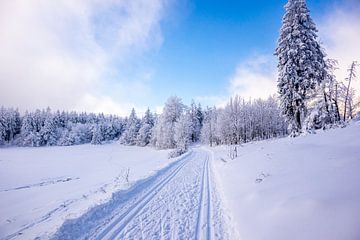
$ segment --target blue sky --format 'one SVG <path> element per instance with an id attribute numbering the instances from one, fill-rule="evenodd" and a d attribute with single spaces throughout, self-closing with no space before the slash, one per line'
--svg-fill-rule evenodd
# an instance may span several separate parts
<path id="1" fill-rule="evenodd" d="M 188 104 L 192 98 L 206 105 L 221 104 L 234 94 L 242 95 L 246 98 L 265 97 L 275 92 L 276 76 L 276 60 L 273 56 L 286 1 L 282 0 L 253 1 L 249 0 L 150 0 L 136 0 L 132 1 L 120 0 L 110 2 L 80 0 L 74 3 L 67 0 L 62 0 L 57 2 L 41 1 L 29 3 L 14 0 L 2 3 L 4 17 L 0 20 L 0 34 L 6 38 L 0 41 L 0 49 L 5 52 L 0 59 L 9 63 L 0 70 L 1 85 L 10 91 L 23 87 L 18 96 L 9 98 L 4 95 L 0 99 L 4 104 L 22 109 L 31 109 L 48 105 L 54 109 L 71 109 L 122 114 L 127 114 L 133 106 L 141 113 L 148 106 L 154 110 L 159 110 L 169 95 L 178 95 Z M 322 41 L 331 54 L 349 64 L 349 59 L 355 59 L 360 56 L 358 44 L 359 28 L 353 27 L 360 17 L 359 0 L 307 0 L 312 16 L 321 32 L 319 34 Z M 350 37 L 348 47 L 352 46 L 352 54 L 342 55 L 344 51 L 339 45 L 342 40 L 327 34 L 335 31 Z M 16 59 L 17 54 L 25 57 Z M 25 38 L 17 32 L 23 32 Z M 14 83 L 9 83 L 8 79 L 12 79 Z"/>
<path id="2" fill-rule="evenodd" d="M 187 102 L 200 96 L 229 96 L 227 87 L 229 78 L 234 74 L 234 70 L 238 64 L 247 59 L 257 55 L 267 55 L 271 56 L 275 48 L 282 17 L 284 13 L 284 5 L 287 1 L 271 0 L 266 1 L 236 0 L 225 1 L 217 0 L 212 1 L 202 0 L 194 0 L 180 3 L 176 5 L 177 9 L 172 11 L 178 11 L 176 15 L 177 19 L 165 19 L 163 23 L 163 44 L 159 49 L 147 55 L 145 62 L 155 69 L 152 86 L 154 94 L 150 100 L 154 104 L 159 104 L 170 95 L 179 95 Z M 344 4 L 344 1 L 334 0 L 318 0 L 307 2 L 314 20 L 319 19 L 340 4 Z M 214 103 L 209 101 L 208 105 Z"/>

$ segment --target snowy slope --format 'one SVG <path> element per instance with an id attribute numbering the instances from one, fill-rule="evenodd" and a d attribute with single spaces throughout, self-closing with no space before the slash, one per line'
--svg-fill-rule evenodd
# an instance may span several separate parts
<path id="1" fill-rule="evenodd" d="M 295 240 L 299 239 L 355 240 L 360 239 L 360 123 L 355 123 L 346 128 L 331 130 L 314 135 L 302 136 L 294 139 L 290 138 L 257 142 L 246 144 L 239 148 L 239 156 L 233 160 L 228 158 L 228 147 L 210 148 L 214 153 L 214 163 L 218 178 L 222 187 L 222 191 L 228 209 L 232 216 L 232 221 L 236 228 L 241 239 L 251 240 L 274 239 L 278 240 L 287 239 Z"/>
<path id="2" fill-rule="evenodd" d="M 128 188 L 137 180 L 154 174 L 156 170 L 161 169 L 173 161 L 167 159 L 168 151 L 158 151 L 151 148 L 127 147 L 115 143 L 102 146 L 84 145 L 65 147 L 17 148 L 0 148 L 0 238 L 32 239 L 39 235 L 45 238 L 54 232 L 68 218 L 73 218 L 79 216 L 93 206 L 109 199 L 114 191 Z M 129 184 L 126 180 L 126 172 L 129 168 Z"/>

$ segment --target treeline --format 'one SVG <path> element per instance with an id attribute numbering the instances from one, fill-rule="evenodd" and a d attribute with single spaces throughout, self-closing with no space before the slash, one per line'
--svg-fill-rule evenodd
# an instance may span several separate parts
<path id="1" fill-rule="evenodd" d="M 208 108 L 204 113 L 204 122 L 201 134 L 202 142 L 206 143 L 219 145 L 220 144 L 238 144 L 255 140 L 260 140 L 283 136 L 287 135 L 287 125 L 284 118 L 281 116 L 281 112 L 277 101 L 275 97 L 270 97 L 266 100 L 259 99 L 252 101 L 246 101 L 237 96 L 231 99 L 224 109 Z"/>
<path id="2" fill-rule="evenodd" d="M 246 101 L 238 97 L 232 98 L 224 108 L 207 108 L 203 110 L 200 105 L 192 102 L 190 106 L 184 105 L 181 99 L 175 96 L 169 98 L 165 104 L 162 114 L 158 115 L 153 113 L 148 109 L 142 118 L 137 117 L 134 108 L 129 116 L 124 118 L 112 115 L 58 111 L 52 112 L 49 108 L 45 110 L 37 110 L 33 112 L 27 112 L 22 116 L 17 109 L 1 107 L 0 112 L 0 145 L 35 146 L 65 146 L 89 143 L 98 144 L 115 140 L 124 145 L 153 146 L 159 149 L 175 148 L 185 150 L 191 143 L 200 142 L 212 145 L 227 144 L 235 144 L 287 135 L 287 126 L 280 112 L 279 105 L 274 97 L 264 100 Z"/>
<path id="3" fill-rule="evenodd" d="M 19 111 L 15 109 L 2 107 L 0 110 L 0 144 L 16 145 L 21 146 L 31 146 L 35 147 L 42 146 L 52 146 L 57 145 L 64 146 L 88 143 L 98 143 L 118 138 L 121 134 L 125 124 L 124 119 L 114 116 L 106 116 L 103 114 L 82 113 L 59 111 L 53 113 L 49 108 L 45 110 L 37 110 L 33 112 L 27 112 L 21 117 Z"/>

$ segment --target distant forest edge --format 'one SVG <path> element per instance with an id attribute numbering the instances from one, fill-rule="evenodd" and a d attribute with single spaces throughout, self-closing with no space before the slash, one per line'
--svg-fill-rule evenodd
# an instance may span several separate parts
<path id="1" fill-rule="evenodd" d="M 278 102 L 275 97 L 270 97 L 266 100 L 259 99 L 247 102 L 239 97 L 232 98 L 224 108 L 208 107 L 204 109 L 198 104 L 192 102 L 190 106 L 184 105 L 179 97 L 173 96 L 167 100 L 161 115 L 153 113 L 148 109 L 142 118 L 137 117 L 134 108 L 129 116 L 124 118 L 112 115 L 58 111 L 52 112 L 49 108 L 45 110 L 38 110 L 21 115 L 17 109 L 1 107 L 0 112 L 0 145 L 35 146 L 67 146 L 87 143 L 100 144 L 109 141 L 118 140 L 120 144 L 143 146 L 151 145 L 159 149 L 179 148 L 185 150 L 191 143 L 200 142 L 207 144 L 239 144 L 245 142 L 287 135 L 287 126 L 285 119 L 281 116 Z"/>

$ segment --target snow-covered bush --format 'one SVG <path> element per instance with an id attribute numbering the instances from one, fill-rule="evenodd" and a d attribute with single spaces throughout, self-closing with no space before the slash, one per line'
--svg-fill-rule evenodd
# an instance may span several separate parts
<path id="1" fill-rule="evenodd" d="M 175 148 L 177 149 L 175 149 L 170 152 L 169 151 L 168 158 L 171 159 L 169 158 L 174 158 L 178 157 L 187 152 L 187 150 L 183 149 Z"/>
<path id="2" fill-rule="evenodd" d="M 359 112 L 354 116 L 353 120 L 356 121 L 360 121 L 360 112 Z"/>

